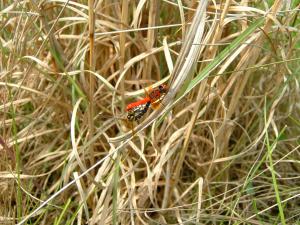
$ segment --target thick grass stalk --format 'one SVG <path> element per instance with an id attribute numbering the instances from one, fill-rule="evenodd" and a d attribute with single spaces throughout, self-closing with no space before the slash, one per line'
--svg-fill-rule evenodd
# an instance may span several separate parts
<path id="1" fill-rule="evenodd" d="M 95 38 L 94 33 L 95 35 L 95 25 L 94 4 L 94 0 L 90 0 L 88 1 L 89 13 L 89 42 L 90 40 L 89 47 L 90 51 L 89 52 L 89 63 L 90 71 L 95 71 L 95 48 L 94 44 Z M 95 87 L 95 79 L 92 73 L 90 73 L 89 76 L 89 102 L 88 115 L 89 135 L 89 140 L 93 139 L 94 133 L 94 103 L 93 98 Z M 90 163 L 94 165 L 94 143 L 91 143 L 89 147 L 90 159 Z"/>
<path id="2" fill-rule="evenodd" d="M 156 24 L 157 19 L 159 15 L 159 1 L 155 0 L 153 0 L 149 2 L 149 6 L 148 23 L 148 27 L 154 27 Z M 149 57 L 147 57 L 145 61 L 145 70 L 143 71 L 144 75 L 143 77 L 146 79 L 150 78 L 151 76 L 152 70 L 152 66 L 155 59 L 155 57 L 151 56 Z M 155 35 L 156 31 L 153 29 L 148 29 L 147 36 L 147 50 L 152 48 L 154 46 L 155 40 Z M 159 78 L 156 79 L 159 80 Z"/>
<path id="3" fill-rule="evenodd" d="M 118 223 L 118 192 L 120 184 L 119 169 L 120 171 L 120 156 L 118 152 L 116 158 L 114 167 L 113 182 L 113 195 L 112 202 L 113 200 L 112 209 L 112 223 L 113 225 L 117 225 Z"/>
<path id="4" fill-rule="evenodd" d="M 120 35 L 120 51 L 119 68 L 120 74 L 122 74 L 124 70 L 124 68 L 126 57 L 126 37 L 127 33 L 121 32 Z M 123 0 L 122 3 L 121 21 L 121 25 L 120 28 L 121 31 L 127 29 L 128 11 L 129 3 L 127 0 Z M 125 109 L 125 100 L 124 96 L 125 90 L 125 86 L 124 82 L 125 78 L 123 77 L 122 77 L 120 85 L 121 93 L 121 105 L 122 109 Z"/>

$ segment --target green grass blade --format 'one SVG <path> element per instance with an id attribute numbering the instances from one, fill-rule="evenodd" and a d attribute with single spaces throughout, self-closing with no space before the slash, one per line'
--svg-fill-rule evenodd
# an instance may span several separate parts
<path id="1" fill-rule="evenodd" d="M 268 151 L 269 167 L 270 173 L 271 171 L 273 185 L 276 197 L 277 205 L 278 205 L 279 213 L 281 221 L 281 224 L 286 225 L 285 218 L 279 192 L 279 190 L 275 173 L 272 156 L 273 150 L 277 143 L 276 142 L 271 145 L 270 144 L 268 133 L 267 131 L 266 133 L 266 146 Z M 265 98 L 264 116 L 265 124 L 267 124 L 267 112 L 266 101 L 267 101 Z"/>
<path id="2" fill-rule="evenodd" d="M 65 215 L 66 211 L 68 208 L 71 202 L 71 198 L 70 200 L 69 198 L 65 205 L 62 212 L 56 222 L 56 225 L 59 225 L 60 224 L 62 220 L 64 215 Z"/>
<path id="3" fill-rule="evenodd" d="M 236 48 L 242 44 L 247 37 L 248 37 L 258 28 L 264 23 L 264 18 L 260 18 L 262 19 L 257 20 L 238 37 L 227 47 L 219 54 L 218 54 L 214 60 L 210 63 L 192 80 L 188 86 L 186 90 L 176 101 L 176 102 L 182 98 L 186 95 L 197 85 L 204 79 L 209 76 L 209 74 L 229 56 L 233 53 Z"/>

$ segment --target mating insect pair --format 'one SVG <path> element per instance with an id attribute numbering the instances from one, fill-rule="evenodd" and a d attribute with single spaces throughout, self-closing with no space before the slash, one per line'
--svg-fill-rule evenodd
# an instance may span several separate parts
<path id="1" fill-rule="evenodd" d="M 146 97 L 138 101 L 128 104 L 126 108 L 127 114 L 127 120 L 131 122 L 136 121 L 137 121 L 142 118 L 145 113 L 147 112 L 150 107 L 150 106 L 154 109 L 158 107 L 161 102 L 166 94 L 168 90 L 168 89 L 167 85 L 163 84 L 156 87 L 158 88 L 153 89 L 150 87 L 147 91 L 145 88 L 145 91 Z"/>

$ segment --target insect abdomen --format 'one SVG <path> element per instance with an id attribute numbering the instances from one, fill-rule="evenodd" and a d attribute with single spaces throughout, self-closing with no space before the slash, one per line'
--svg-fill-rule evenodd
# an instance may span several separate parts
<path id="1" fill-rule="evenodd" d="M 150 106 L 151 102 L 149 101 L 145 104 L 136 106 L 136 107 L 130 109 L 128 112 L 127 119 L 130 121 L 134 121 L 132 120 L 138 121 L 148 110 Z"/>

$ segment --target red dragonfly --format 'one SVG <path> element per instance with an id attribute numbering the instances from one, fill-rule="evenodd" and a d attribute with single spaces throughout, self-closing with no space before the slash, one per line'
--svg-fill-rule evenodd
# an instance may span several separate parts
<path id="1" fill-rule="evenodd" d="M 158 107 L 161 101 L 162 101 L 168 90 L 168 86 L 164 84 L 157 86 L 157 88 L 153 89 L 150 86 L 149 91 L 145 89 L 146 97 L 138 101 L 128 104 L 126 108 L 127 114 L 127 120 L 133 122 L 133 121 L 137 121 L 142 118 L 142 117 L 148 110 L 150 106 L 154 109 Z"/>

